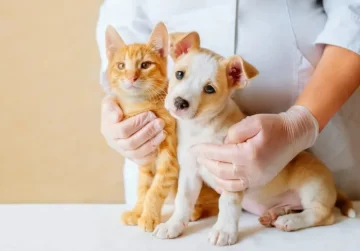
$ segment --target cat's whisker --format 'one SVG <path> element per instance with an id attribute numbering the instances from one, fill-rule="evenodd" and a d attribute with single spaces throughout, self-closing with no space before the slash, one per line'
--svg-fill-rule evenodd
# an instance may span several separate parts
<path id="1" fill-rule="evenodd" d="M 156 88 L 152 86 L 152 87 L 147 90 L 150 92 L 149 99 L 150 97 L 150 101 L 162 101 L 160 102 L 164 101 L 165 97 L 166 97 L 167 93 L 165 90 L 158 88 Z"/>

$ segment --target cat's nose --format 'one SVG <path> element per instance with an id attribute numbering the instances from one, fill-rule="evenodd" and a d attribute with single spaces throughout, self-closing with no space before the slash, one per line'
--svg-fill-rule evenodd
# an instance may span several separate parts
<path id="1" fill-rule="evenodd" d="M 133 84 L 138 78 L 138 76 L 132 76 L 130 79 L 130 80 Z"/>
<path id="2" fill-rule="evenodd" d="M 134 84 L 137 79 L 139 78 L 138 74 L 136 74 L 132 73 L 134 74 L 129 74 L 125 77 L 127 77 L 127 81 L 131 83 L 132 84 Z"/>
<path id="3" fill-rule="evenodd" d="M 180 97 L 176 97 L 174 101 L 174 104 L 176 108 L 180 110 L 184 110 L 188 108 L 189 106 L 189 102 L 186 100 Z"/>

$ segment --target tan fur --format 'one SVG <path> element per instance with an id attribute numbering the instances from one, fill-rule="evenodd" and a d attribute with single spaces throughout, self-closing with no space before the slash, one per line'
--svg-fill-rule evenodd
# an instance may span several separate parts
<path id="1" fill-rule="evenodd" d="M 350 200 L 349 199 L 343 192 L 338 189 L 337 194 L 336 207 L 338 207 L 343 215 L 350 217 L 354 217 L 356 215 L 349 215 L 349 214 L 354 208 L 352 201 Z"/>
<path id="2" fill-rule="evenodd" d="M 353 207 L 351 201 L 343 194 L 337 191 L 332 174 L 326 166 L 311 153 L 304 151 L 299 154 L 270 182 L 261 188 L 247 190 L 244 195 L 249 200 L 265 206 L 271 204 L 271 199 L 290 191 L 301 195 L 302 216 L 311 211 L 311 216 L 315 216 L 310 226 L 330 225 L 334 222 L 333 209 L 335 205 L 339 207 L 344 215 L 348 215 L 350 211 Z M 181 33 L 177 33 L 170 36 L 172 46 L 170 48 L 170 54 L 175 61 L 175 71 L 180 70 L 186 72 L 187 66 L 191 60 L 191 55 L 195 55 L 199 53 L 204 53 L 217 59 L 218 63 L 217 76 L 216 82 L 211 84 L 216 87 L 216 93 L 209 95 L 202 95 L 195 118 L 202 117 L 206 120 L 205 126 L 219 130 L 240 121 L 244 116 L 236 105 L 228 106 L 227 109 L 213 116 L 212 111 L 225 107 L 234 89 L 244 87 L 235 81 L 228 68 L 233 64 L 241 63 L 242 73 L 248 80 L 258 74 L 256 68 L 238 56 L 234 56 L 226 59 L 207 49 L 200 48 L 200 40 L 196 31 L 188 34 Z M 275 226 L 283 230 L 288 231 L 300 229 L 308 226 L 300 227 L 294 229 L 283 225 L 275 225 L 276 219 L 280 216 L 294 214 L 298 212 L 292 208 L 283 207 L 272 211 L 265 211 L 259 220 L 264 226 Z M 187 61 L 181 65 L 176 62 L 183 54 L 188 54 Z M 204 196 L 211 191 L 204 190 L 201 195 Z M 312 191 L 309 195 L 313 194 L 313 197 L 307 197 L 307 191 Z"/>
<path id="3" fill-rule="evenodd" d="M 302 152 L 294 158 L 272 181 L 265 185 L 262 189 L 251 195 L 251 198 L 261 203 L 263 203 L 267 201 L 269 197 L 276 197 L 288 191 L 298 191 L 303 187 L 313 185 L 314 189 L 318 190 L 318 196 L 310 203 L 313 209 L 316 209 L 316 218 L 313 226 L 328 225 L 333 223 L 333 217 L 332 210 L 335 204 L 337 193 L 332 175 L 328 168 L 313 155 L 308 152 Z M 293 213 L 291 208 L 285 209 L 283 213 L 267 211 L 260 217 L 259 221 L 266 226 L 273 226 L 274 223 L 278 216 Z M 270 225 L 262 223 L 263 217 L 268 214 L 274 214 Z M 283 209 L 279 208 L 280 212 Z"/>

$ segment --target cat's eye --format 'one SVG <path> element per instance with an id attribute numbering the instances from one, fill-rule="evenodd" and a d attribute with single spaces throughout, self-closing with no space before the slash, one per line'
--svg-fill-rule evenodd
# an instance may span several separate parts
<path id="1" fill-rule="evenodd" d="M 125 64 L 123 63 L 118 63 L 117 67 L 119 68 L 117 69 L 123 70 L 125 68 Z"/>
<path id="2" fill-rule="evenodd" d="M 151 65 L 152 63 L 148 61 L 143 62 L 141 64 L 141 68 L 144 69 L 148 69 Z"/>
<path id="3" fill-rule="evenodd" d="M 176 71 L 175 75 L 178 80 L 184 79 L 183 78 L 185 74 L 184 71 Z"/>
<path id="4" fill-rule="evenodd" d="M 206 85 L 205 85 L 203 89 L 205 93 L 210 94 L 212 94 L 216 92 L 214 87 L 212 85 L 208 84 Z"/>

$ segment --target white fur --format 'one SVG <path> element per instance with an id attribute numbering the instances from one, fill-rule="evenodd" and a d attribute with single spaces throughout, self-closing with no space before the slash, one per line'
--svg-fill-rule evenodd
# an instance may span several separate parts
<path id="1" fill-rule="evenodd" d="M 165 106 L 171 113 L 173 116 L 178 118 L 174 104 L 174 100 L 177 96 L 187 100 L 190 104 L 190 108 L 185 111 L 181 111 L 183 117 L 190 118 L 195 114 L 198 108 L 203 87 L 209 80 L 213 82 L 215 81 L 216 72 L 218 65 L 217 61 L 212 57 L 204 53 L 200 53 L 192 56 L 190 65 L 187 60 L 186 56 L 179 59 L 176 64 L 176 67 L 170 78 L 172 82 L 173 81 L 177 81 L 175 76 L 175 72 L 179 69 L 186 69 L 185 76 L 181 83 L 173 87 L 174 88 L 170 87 L 169 92 L 165 100 Z"/>
<path id="2" fill-rule="evenodd" d="M 315 210 L 313 209 L 306 209 L 300 213 L 296 214 L 289 214 L 287 215 L 279 216 L 275 222 L 275 226 L 286 231 L 293 231 L 301 229 L 307 228 L 314 225 L 316 219 Z"/>
<path id="3" fill-rule="evenodd" d="M 191 152 L 191 147 L 197 144 L 204 143 L 222 143 L 225 136 L 228 130 L 224 130 L 216 133 L 210 128 L 204 128 L 201 126 L 196 126 L 192 121 L 184 120 L 178 120 L 178 137 L 179 141 L 178 146 L 178 159 L 180 167 L 180 174 L 177 194 L 175 200 L 175 210 L 171 218 L 165 223 L 161 224 L 155 229 L 154 234 L 157 237 L 162 239 L 167 238 L 175 238 L 182 234 L 182 233 L 189 221 L 192 212 L 198 197 L 204 180 L 208 184 L 213 187 L 215 186 L 215 182 L 212 178 L 207 169 L 198 165 L 196 158 Z"/>
<path id="4" fill-rule="evenodd" d="M 207 169 L 198 165 L 195 156 L 191 154 L 191 147 L 196 144 L 205 143 L 222 143 L 227 132 L 228 128 L 224 128 L 220 131 L 214 131 L 210 128 L 204 128 L 195 124 L 190 121 L 179 121 L 178 123 L 178 136 L 179 140 L 178 153 L 178 158 L 180 166 L 180 173 L 178 191 L 175 201 L 175 210 L 171 218 L 165 223 L 159 225 L 154 232 L 155 236 L 162 239 L 171 238 L 175 238 L 181 235 L 188 223 L 200 192 L 203 181 L 215 189 L 215 182 Z M 224 193 L 220 196 L 219 205 L 220 213 L 219 211 L 218 220 L 212 229 L 209 235 L 209 242 L 215 245 L 230 245 L 236 242 L 238 234 L 238 222 L 241 211 L 241 205 L 233 205 L 234 198 L 238 195 L 231 193 Z"/>
<path id="5" fill-rule="evenodd" d="M 214 245 L 224 246 L 225 245 L 230 245 L 234 244 L 237 240 L 238 234 L 238 223 L 242 208 L 239 204 L 235 204 L 234 201 L 239 201 L 240 199 L 238 193 L 231 193 L 225 192 L 220 196 L 219 205 L 219 213 L 218 218 L 216 223 L 209 234 L 209 242 Z"/>
<path id="6" fill-rule="evenodd" d="M 356 211 L 353 209 L 349 209 L 348 213 L 348 217 L 353 218 L 357 217 L 356 216 Z"/>
<path id="7" fill-rule="evenodd" d="M 159 238 L 175 238 L 181 235 L 188 223 L 201 189 L 203 181 L 213 188 L 215 188 L 215 181 L 206 168 L 199 166 L 195 157 L 191 152 L 191 147 L 197 144 L 204 143 L 213 143 L 218 144 L 222 143 L 227 134 L 229 126 L 225 126 L 220 129 L 215 129 L 209 122 L 205 126 L 196 119 L 189 119 L 195 114 L 200 102 L 201 93 L 205 84 L 209 81 L 215 81 L 218 63 L 215 59 L 205 53 L 194 55 L 191 59 L 190 65 L 185 56 L 177 62 L 177 68 L 187 63 L 186 72 L 187 75 L 182 82 L 174 86 L 170 86 L 168 94 L 166 98 L 166 106 L 172 113 L 176 110 L 174 106 L 174 99 L 179 96 L 185 99 L 190 103 L 190 107 L 183 113 L 178 121 L 178 159 L 180 166 L 180 173 L 178 191 L 175 201 L 175 210 L 171 218 L 165 223 L 159 225 L 154 231 L 154 235 Z M 234 193 L 224 193 L 220 196 L 219 203 L 219 214 L 218 219 L 209 235 L 209 242 L 215 245 L 230 245 L 236 243 L 238 232 L 238 222 L 241 211 L 241 203 L 235 204 L 238 194 Z M 229 98 L 225 109 L 230 111 L 236 107 L 235 103 Z M 171 78 L 175 78 L 175 72 Z M 180 118 L 188 118 L 184 120 Z"/>

